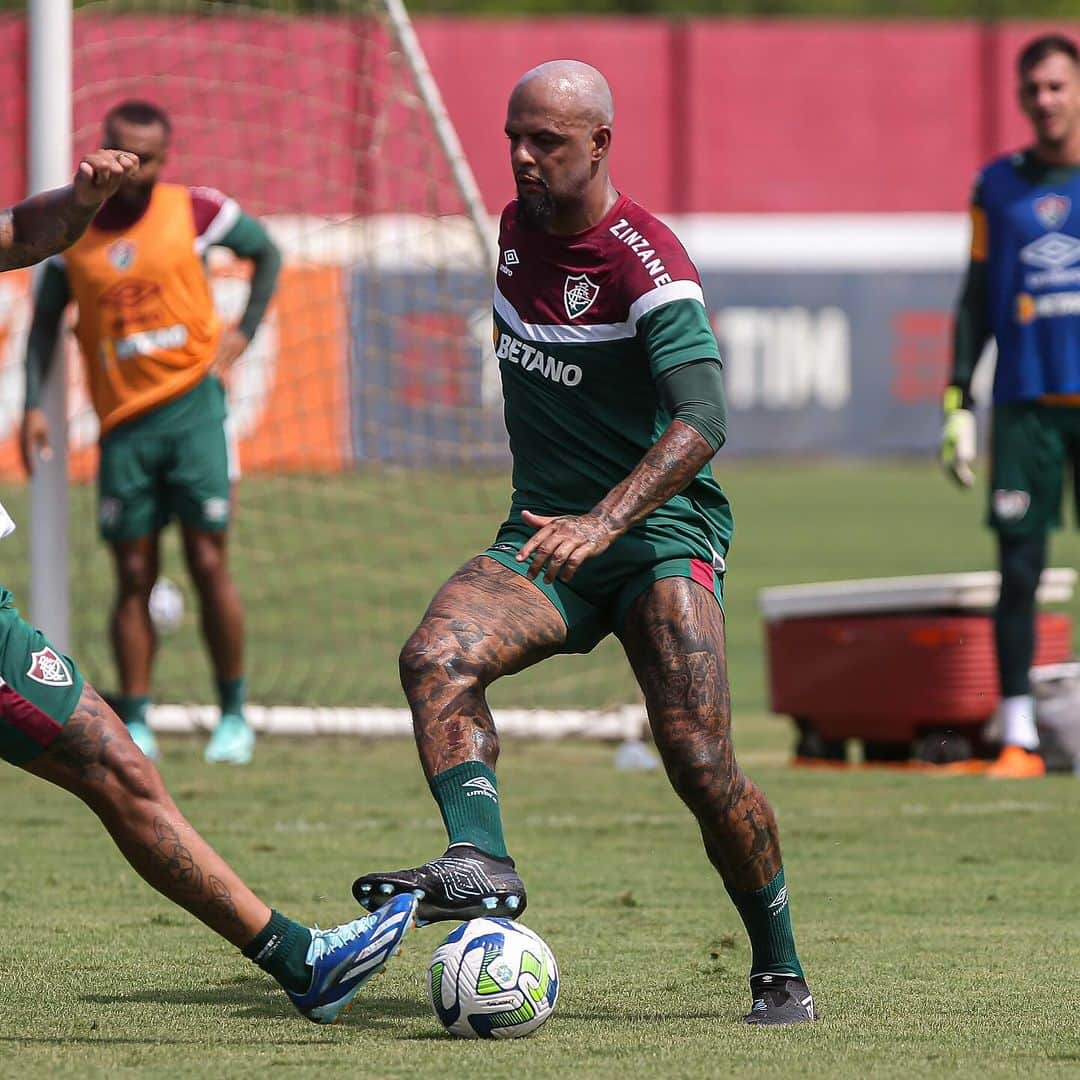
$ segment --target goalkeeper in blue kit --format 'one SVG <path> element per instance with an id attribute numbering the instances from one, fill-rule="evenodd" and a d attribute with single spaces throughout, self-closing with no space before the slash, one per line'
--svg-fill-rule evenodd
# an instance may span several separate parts
<path id="1" fill-rule="evenodd" d="M 1002 588 L 995 614 L 995 642 L 1002 698 L 994 726 L 1000 729 L 1001 754 L 988 773 L 994 778 L 1019 779 L 1043 776 L 1029 672 L 1035 650 L 1035 593 L 1046 560 L 1048 532 L 1060 526 L 1063 485 L 1069 473 L 1076 497 L 1080 495 L 1080 145 L 1080 53 L 1071 39 L 1049 34 L 1031 41 L 1018 57 L 1019 100 L 1034 132 L 1033 146 L 990 162 L 977 177 L 971 208 L 972 239 L 969 269 L 956 312 L 953 370 L 945 396 L 946 418 L 941 450 L 943 465 L 956 481 L 967 488 L 974 483 L 976 435 L 970 388 L 973 373 L 987 340 L 995 338 L 998 356 L 994 382 L 988 523 L 997 536 Z"/>

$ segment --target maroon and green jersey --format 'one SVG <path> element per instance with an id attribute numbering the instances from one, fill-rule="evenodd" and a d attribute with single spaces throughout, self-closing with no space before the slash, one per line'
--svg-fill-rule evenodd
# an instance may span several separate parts
<path id="1" fill-rule="evenodd" d="M 504 210 L 500 225 L 500 254 L 494 298 L 494 343 L 500 366 L 513 467 L 513 516 L 526 509 L 542 514 L 586 513 L 631 473 L 671 421 L 659 404 L 655 381 L 659 375 L 691 362 L 721 359 L 704 305 L 699 275 L 685 250 L 668 227 L 628 197 L 622 196 L 598 224 L 574 236 L 554 236 L 518 222 L 516 201 Z M 707 464 L 685 491 L 651 513 L 631 531 L 638 535 L 683 536 L 699 551 L 704 543 L 717 554 L 725 554 L 733 530 L 729 503 Z"/>

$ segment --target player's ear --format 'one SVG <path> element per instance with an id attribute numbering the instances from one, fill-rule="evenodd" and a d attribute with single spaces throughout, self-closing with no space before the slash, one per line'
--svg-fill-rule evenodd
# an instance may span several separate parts
<path id="1" fill-rule="evenodd" d="M 612 134 L 611 128 L 606 125 L 601 125 L 594 128 L 591 138 L 591 157 L 594 162 L 598 162 L 607 156 L 610 149 Z"/>

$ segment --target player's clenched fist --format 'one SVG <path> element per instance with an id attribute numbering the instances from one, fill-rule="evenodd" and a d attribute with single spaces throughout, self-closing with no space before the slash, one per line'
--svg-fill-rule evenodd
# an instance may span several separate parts
<path id="1" fill-rule="evenodd" d="M 86 207 L 98 205 L 113 195 L 125 178 L 134 176 L 140 166 L 139 158 L 131 152 L 108 149 L 99 149 L 86 154 L 80 162 L 74 178 L 73 185 L 77 202 Z"/>

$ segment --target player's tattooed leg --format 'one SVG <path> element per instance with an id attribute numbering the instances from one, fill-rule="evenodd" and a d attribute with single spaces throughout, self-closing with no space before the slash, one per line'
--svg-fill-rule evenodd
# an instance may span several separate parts
<path id="1" fill-rule="evenodd" d="M 89 782 L 102 782 L 106 777 L 108 748 L 117 736 L 111 711 L 99 694 L 88 683 L 84 688 L 75 710 L 47 752 L 58 764 L 71 770 L 82 780 Z"/>
<path id="2" fill-rule="evenodd" d="M 486 687 L 498 677 L 519 671 L 553 654 L 565 640 L 566 627 L 558 612 L 537 588 L 516 573 L 485 557 L 477 557 L 458 570 L 435 595 L 420 625 L 402 648 L 399 664 L 402 684 L 412 711 L 416 739 L 423 767 L 429 778 L 463 762 L 476 759 L 493 768 L 499 755 L 499 741 L 485 695 Z"/>
<path id="3" fill-rule="evenodd" d="M 88 683 L 73 713 L 49 749 L 27 765 L 27 770 L 73 793 L 97 814 L 124 856 L 144 880 L 234 944 L 244 946 L 266 923 L 271 913 L 185 819 L 167 791 L 157 769 L 133 743 L 123 723 Z"/>
<path id="4" fill-rule="evenodd" d="M 775 817 L 763 793 L 744 775 L 735 758 L 730 735 L 730 703 L 724 653 L 724 623 L 721 608 L 707 591 L 684 577 L 659 580 L 633 604 L 620 635 L 628 657 L 644 693 L 651 726 L 671 783 L 699 822 L 708 856 L 731 891 L 744 892 L 758 889 L 773 879 L 782 865 Z"/>

